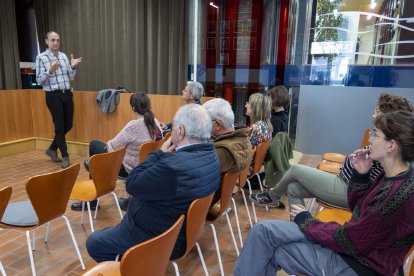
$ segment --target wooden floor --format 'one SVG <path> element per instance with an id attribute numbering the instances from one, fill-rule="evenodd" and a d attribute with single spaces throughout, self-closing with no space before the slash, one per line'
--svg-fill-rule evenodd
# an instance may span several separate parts
<path id="1" fill-rule="evenodd" d="M 83 272 L 65 225 L 63 219 L 57 219 L 51 223 L 51 230 L 47 245 L 43 242 L 45 227 L 41 227 L 36 230 L 36 249 L 34 256 L 37 275 L 78 275 Z M 53 163 L 41 150 L 34 150 L 28 152 L 0 158 L 0 188 L 11 186 L 13 190 L 11 202 L 28 200 L 25 189 L 25 183 L 28 178 L 35 175 L 56 171 L 60 168 L 59 164 Z M 0 231 L 0 260 L 4 265 L 7 275 L 31 275 L 31 271 L 24 232 L 4 229 Z M 215 222 L 225 274 L 232 275 L 233 267 L 237 258 L 225 218 L 224 217 Z M 86 215 L 83 226 L 80 222 L 80 213 L 70 210 L 70 202 L 67 209 L 66 214 L 70 222 L 79 246 L 87 270 L 96 263 L 88 256 L 85 246 L 85 240 L 91 232 Z M 96 230 L 115 225 L 121 221 L 112 197 L 106 195 L 101 201 L 101 208 L 94 223 Z M 219 275 L 219 267 L 210 226 L 206 226 L 203 238 L 199 241 L 210 275 Z M 203 275 L 202 267 L 195 249 L 182 261 L 178 263 L 181 275 Z M 288 221 L 288 211 L 284 209 L 272 209 L 267 213 L 264 208 L 257 207 L 257 215 L 259 220 L 279 219 Z M 250 229 L 245 208 L 243 202 L 242 197 L 239 193 L 235 198 L 237 204 L 244 242 Z M 321 161 L 320 156 L 304 155 L 299 163 L 315 167 Z M 83 162 L 85 156 L 71 156 L 71 163 Z M 88 174 L 82 166 L 78 177 L 79 180 L 88 178 Z M 117 187 L 116 193 L 120 196 L 124 195 L 124 186 L 121 181 Z M 230 212 L 230 217 L 235 233 L 237 233 L 234 213 Z M 168 266 L 168 275 L 175 275 L 172 266 Z"/>

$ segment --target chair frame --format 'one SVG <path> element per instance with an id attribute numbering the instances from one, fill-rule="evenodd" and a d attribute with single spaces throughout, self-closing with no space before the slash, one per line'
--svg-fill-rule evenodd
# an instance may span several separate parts
<path id="1" fill-rule="evenodd" d="M 207 269 L 201 249 L 198 240 L 202 235 L 208 211 L 212 201 L 215 192 L 203 198 L 197 199 L 192 202 L 188 210 L 186 217 L 186 240 L 187 244 L 185 253 L 179 258 L 172 260 L 171 261 L 174 267 L 176 274 L 176 276 L 180 275 L 177 263 L 177 261 L 185 258 L 193 247 L 196 246 L 203 268 L 205 275 L 209 276 Z"/>
<path id="2" fill-rule="evenodd" d="M 247 180 L 247 184 L 249 188 L 249 193 L 251 196 L 252 192 L 250 181 L 250 179 L 256 176 L 258 180 L 260 188 L 260 189 L 263 193 L 263 187 L 259 174 L 260 170 L 263 165 L 266 154 L 268 149 L 270 145 L 270 141 L 266 141 L 268 142 L 262 142 L 258 145 L 254 151 L 254 155 L 252 161 L 253 163 L 254 161 L 252 174 L 249 176 Z M 251 202 L 253 213 L 255 223 L 257 223 L 257 218 L 255 206 L 253 202 Z M 268 211 L 268 207 L 266 205 L 266 211 Z"/>
<path id="3" fill-rule="evenodd" d="M 12 192 L 12 188 L 10 187 L 4 187 L 4 188 L 0 190 L 0 223 L 2 218 L 9 201 L 11 197 Z M 2 276 L 6 276 L 6 272 L 0 260 L 0 272 Z"/>
<path id="4" fill-rule="evenodd" d="M 220 208 L 218 213 L 211 220 L 208 215 L 205 222 L 210 225 L 212 231 L 216 249 L 221 275 L 224 276 L 224 272 L 221 257 L 217 235 L 214 223 L 219 217 L 225 216 L 227 221 L 228 226 L 231 234 L 232 239 L 236 252 L 237 256 L 239 256 L 239 251 L 230 220 L 228 215 L 230 208 L 230 202 L 232 202 L 237 225 L 240 242 L 242 248 L 243 244 L 241 234 L 240 226 L 238 216 L 236 205 L 232 195 L 233 190 L 240 175 L 240 172 L 230 172 L 224 174 L 221 185 L 221 194 L 220 199 L 215 205 L 219 204 Z M 214 205 L 209 209 L 215 208 Z"/>
<path id="5" fill-rule="evenodd" d="M 250 167 L 250 163 L 252 162 L 249 162 L 249 165 L 244 169 L 240 172 L 239 177 L 238 185 L 236 184 L 238 191 L 236 192 L 241 192 L 248 217 L 248 219 L 251 229 L 253 226 L 253 225 L 250 213 L 247 202 L 245 193 L 243 189 L 247 182 L 247 177 Z M 241 246 L 243 246 L 242 241 L 241 242 Z"/>
<path id="6" fill-rule="evenodd" d="M 50 221 L 60 217 L 64 219 L 81 265 L 82 269 L 85 270 L 85 266 L 69 221 L 64 214 L 66 209 L 67 203 L 69 199 L 70 193 L 75 182 L 81 165 L 78 163 L 59 171 L 32 177 L 26 182 L 26 189 L 28 196 L 38 218 L 38 222 L 36 225 L 26 227 L 3 224 L 4 226 L 9 228 L 24 229 L 25 231 L 28 248 L 31 267 L 33 276 L 37 275 L 36 274 L 33 255 L 33 251 L 35 251 L 35 229 L 44 224 L 47 223 L 47 228 L 44 242 L 47 243 L 48 239 L 48 235 L 50 228 Z M 48 189 L 52 186 L 56 186 L 56 183 L 59 183 L 59 190 L 54 190 Z M 33 241 L 30 240 L 30 229 L 33 233 Z M 54 208 L 49 208 L 50 204 L 56 207 Z"/>

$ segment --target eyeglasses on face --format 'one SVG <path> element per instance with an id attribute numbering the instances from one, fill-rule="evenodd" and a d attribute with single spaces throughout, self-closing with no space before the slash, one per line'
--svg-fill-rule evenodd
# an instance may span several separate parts
<path id="1" fill-rule="evenodd" d="M 381 136 L 377 134 L 377 130 L 375 129 L 371 129 L 369 133 L 369 138 L 371 139 L 378 138 L 382 138 L 386 140 L 387 138 L 385 136 Z"/>

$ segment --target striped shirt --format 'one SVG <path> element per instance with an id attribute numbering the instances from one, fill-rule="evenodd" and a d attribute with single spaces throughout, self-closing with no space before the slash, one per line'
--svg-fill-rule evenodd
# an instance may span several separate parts
<path id="1" fill-rule="evenodd" d="M 356 172 L 349 158 L 347 156 L 342 167 L 338 175 L 342 180 L 348 184 L 349 184 L 352 177 Z M 373 160 L 373 163 L 371 168 L 369 172 L 369 176 L 371 181 L 372 184 L 380 174 L 381 175 L 384 170 L 383 169 L 378 161 Z"/>
<path id="2" fill-rule="evenodd" d="M 37 83 L 43 86 L 43 90 L 46 91 L 69 89 L 71 88 L 70 81 L 74 79 L 76 72 L 77 71 L 71 68 L 69 60 L 65 54 L 61 52 L 55 54 L 48 50 L 38 55 L 36 59 L 36 77 Z M 49 74 L 49 69 L 52 63 L 57 62 L 55 61 L 60 61 L 60 66 L 53 74 Z"/>

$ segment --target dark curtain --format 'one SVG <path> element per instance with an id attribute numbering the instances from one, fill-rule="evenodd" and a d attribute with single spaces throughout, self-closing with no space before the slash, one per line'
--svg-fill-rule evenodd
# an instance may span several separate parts
<path id="1" fill-rule="evenodd" d="M 60 34 L 62 52 L 66 53 L 69 58 L 71 53 L 76 58 L 81 56 L 83 60 L 80 65 L 73 85 L 76 90 L 89 90 L 93 91 L 120 86 L 128 87 L 134 91 L 142 91 L 161 94 L 179 94 L 184 86 L 187 79 L 187 67 L 188 59 L 186 26 L 187 22 L 187 0 L 59 0 L 35 0 L 36 17 L 40 46 L 44 50 L 44 36 L 47 31 L 54 30 Z"/>
<path id="2" fill-rule="evenodd" d="M 21 80 L 19 59 L 18 42 L 14 0 L 0 0 L 0 12 L 1 10 L 0 22 L 0 89 L 21 89 Z"/>

